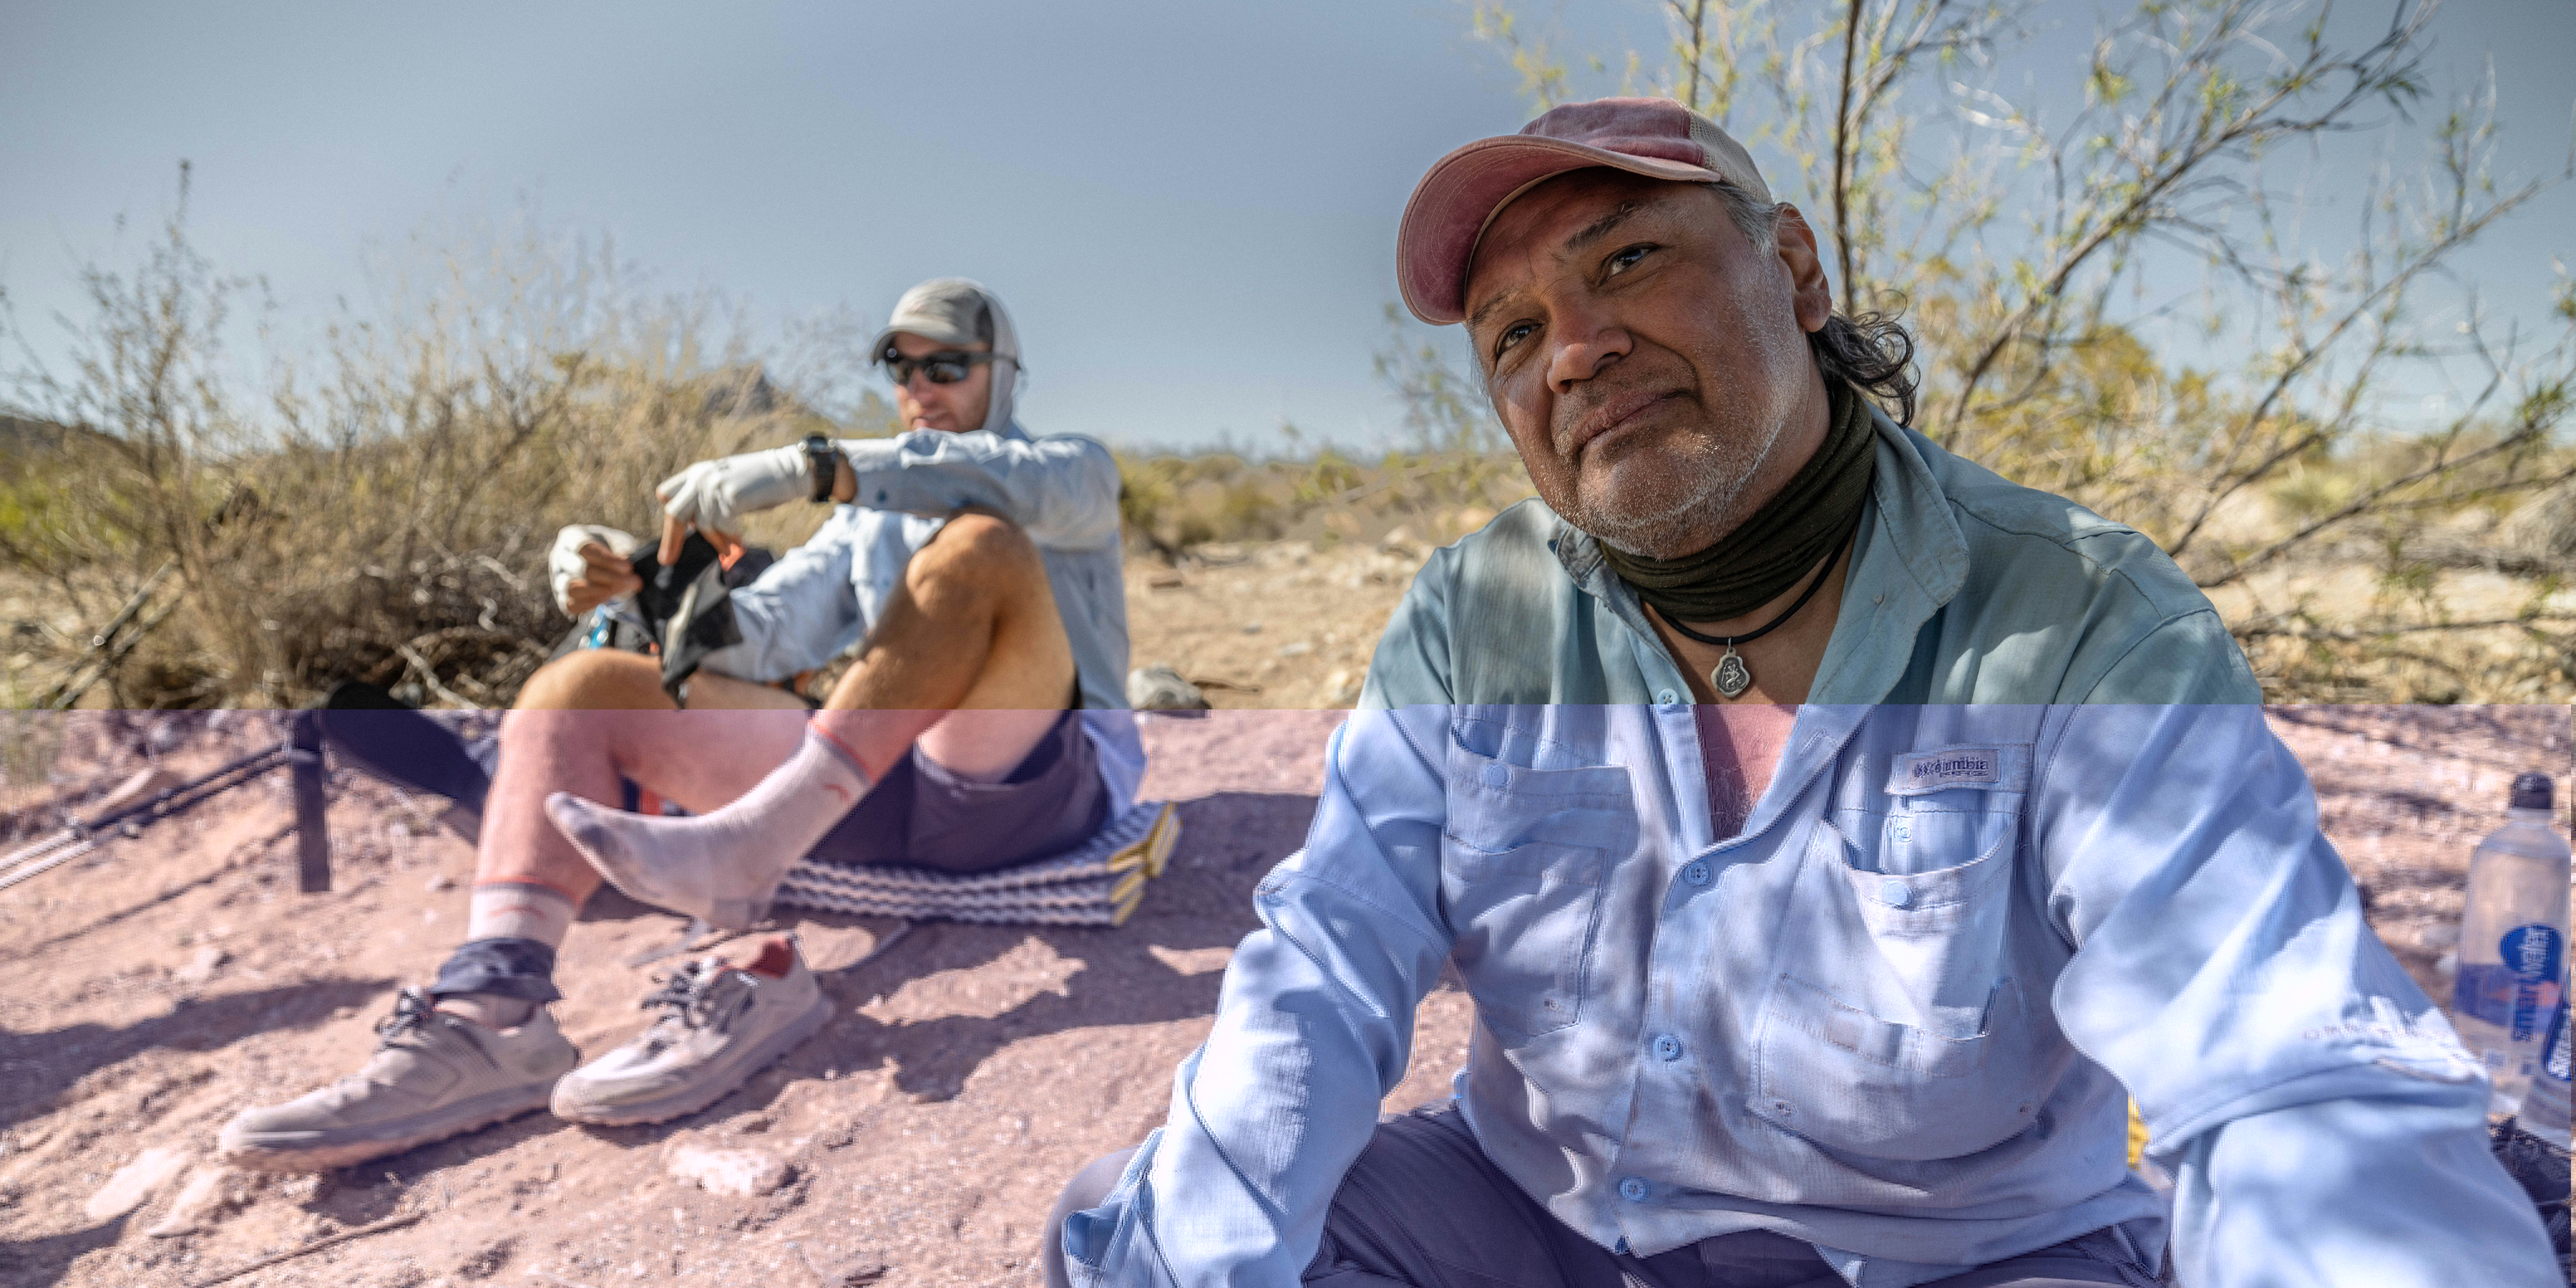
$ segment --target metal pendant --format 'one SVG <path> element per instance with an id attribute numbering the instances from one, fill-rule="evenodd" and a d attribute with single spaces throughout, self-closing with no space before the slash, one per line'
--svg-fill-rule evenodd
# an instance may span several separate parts
<path id="1" fill-rule="evenodd" d="M 1753 679 L 1748 666 L 1731 645 L 1710 672 L 1709 680 L 1712 686 L 1720 695 L 1731 700 L 1740 696 L 1752 686 Z"/>

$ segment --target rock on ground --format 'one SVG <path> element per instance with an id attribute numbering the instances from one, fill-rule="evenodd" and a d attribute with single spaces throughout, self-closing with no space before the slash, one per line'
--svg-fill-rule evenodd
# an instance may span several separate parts
<path id="1" fill-rule="evenodd" d="M 83 1205 L 82 1214 L 93 1222 L 104 1222 L 125 1216 L 143 1205 L 157 1189 L 186 1169 L 191 1157 L 190 1149 L 176 1146 L 158 1146 L 145 1149 L 113 1174 Z"/>
<path id="2" fill-rule="evenodd" d="M 697 1187 L 707 1193 L 745 1198 L 760 1197 L 775 1191 L 788 1180 L 788 1167 L 772 1153 L 756 1149 L 738 1148 L 714 1148 L 698 1144 L 675 1142 L 668 1153 L 667 1170 L 674 1179 Z"/>

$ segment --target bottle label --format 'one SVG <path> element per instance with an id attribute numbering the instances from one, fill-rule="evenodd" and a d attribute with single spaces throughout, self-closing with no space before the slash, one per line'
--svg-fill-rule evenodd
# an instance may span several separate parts
<path id="1" fill-rule="evenodd" d="M 2454 1011 L 2505 1029 L 2515 1043 L 2532 1040 L 2559 1004 L 2563 939 L 2556 928 L 2538 923 L 2516 927 L 2500 938 L 2500 962 L 2461 966 L 2455 984 Z"/>
<path id="2" fill-rule="evenodd" d="M 2546 1015 L 2555 1010 L 2555 993 L 2560 974 L 2560 935 L 2555 927 L 2533 924 L 2515 928 L 2504 935 L 2499 948 L 2502 962 L 2513 978 L 2514 987 L 2509 1029 L 2511 1039 L 2517 1042 L 2532 1039 Z"/>

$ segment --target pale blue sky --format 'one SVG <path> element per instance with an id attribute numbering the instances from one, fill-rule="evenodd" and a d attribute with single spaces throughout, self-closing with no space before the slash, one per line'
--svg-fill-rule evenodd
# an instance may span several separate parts
<path id="1" fill-rule="evenodd" d="M 1511 73 L 1465 33 L 1466 7 L 1443 0 L 1256 6 L 1137 0 L 1082 6 L 1003 0 L 950 4 L 188 5 L 10 2 L 0 10 L 0 276 L 41 354 L 60 352 L 49 314 L 78 304 L 73 269 L 84 256 L 127 262 L 112 229 L 120 213 L 146 226 L 169 206 L 177 160 L 194 162 L 193 226 L 223 269 L 267 276 L 287 335 L 316 326 L 343 296 L 363 296 L 365 253 L 435 224 L 505 217 L 529 202 L 560 232 L 607 233 L 666 288 L 721 287 L 772 320 L 846 305 L 878 317 L 911 281 L 948 272 L 980 277 L 1002 294 L 1021 323 L 1033 375 L 1023 419 L 1038 431 L 1082 431 L 1123 443 L 1273 443 L 1280 420 L 1356 445 L 1388 442 L 1401 412 L 1370 369 L 1385 332 L 1395 222 L 1414 179 L 1449 146 L 1518 127 L 1526 114 Z M 2437 68 L 2455 82 L 2493 52 L 2520 167 L 2552 171 L 2566 161 L 2576 4 L 2459 2 L 2445 15 Z M 2504 308 L 2538 318 L 2550 253 L 2576 252 L 2576 203 L 2564 190 L 2471 261 Z M 1608 52 L 1659 36 L 1651 6 L 1576 0 L 1532 8 Z M 2069 2 L 2053 20 L 2089 29 L 2089 8 Z"/>

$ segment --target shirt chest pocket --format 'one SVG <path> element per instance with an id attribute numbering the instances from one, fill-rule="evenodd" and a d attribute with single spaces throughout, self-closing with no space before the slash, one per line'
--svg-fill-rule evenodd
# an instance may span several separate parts
<path id="1" fill-rule="evenodd" d="M 1447 821 L 1442 844 L 1440 893 L 1453 935 L 1452 959 L 1487 1025 L 1507 1045 L 1572 1026 L 1581 1014 L 1609 867 L 1635 847 L 1637 824 L 1626 769 L 1614 765 L 1537 769 L 1471 751 L 1453 740 L 1448 749 Z"/>
<path id="2" fill-rule="evenodd" d="M 2065 1062 L 2046 1038 L 2053 1025 L 2031 1008 L 2046 1005 L 2016 978 L 2010 953 L 2020 794 L 1949 791 L 1942 810 L 1891 810 L 1874 868 L 1831 827 L 1820 827 L 1794 899 L 1794 924 L 1758 1019 L 1755 1091 L 1747 1105 L 1756 1116 L 1828 1148 L 1865 1157 L 1915 1161 L 1962 1158 L 2028 1130 Z"/>

